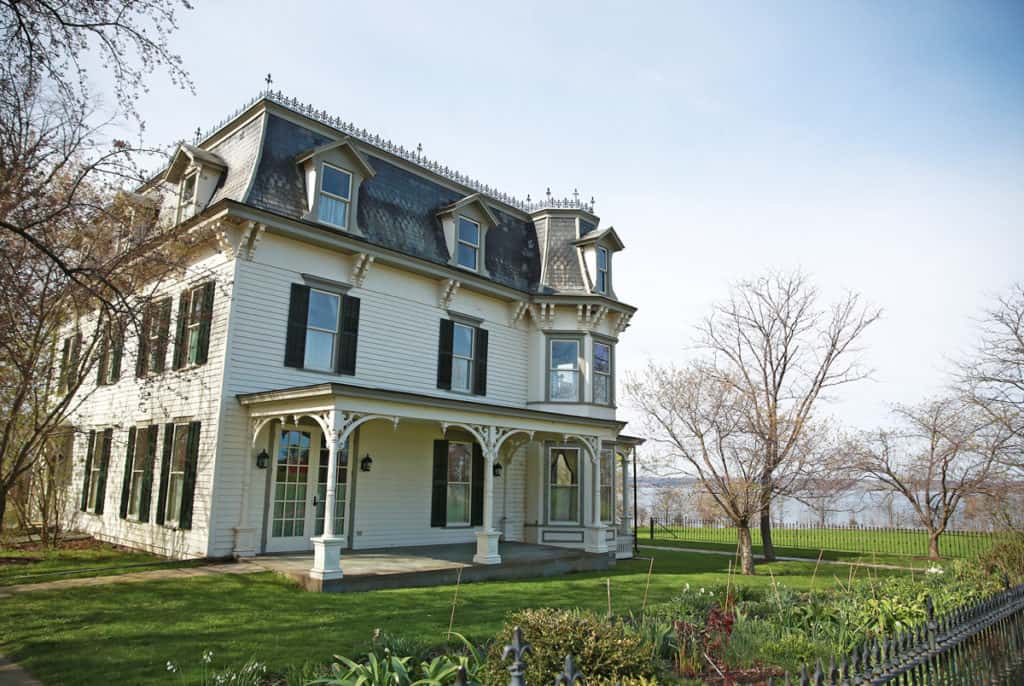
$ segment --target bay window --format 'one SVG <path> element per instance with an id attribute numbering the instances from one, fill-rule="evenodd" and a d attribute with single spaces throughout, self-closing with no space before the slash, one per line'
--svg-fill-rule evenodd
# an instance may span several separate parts
<path id="1" fill-rule="evenodd" d="M 595 342 L 593 346 L 593 403 L 607 405 L 611 403 L 612 397 L 612 373 L 611 346 L 605 343 Z"/>
<path id="2" fill-rule="evenodd" d="M 561 401 L 578 402 L 580 387 L 580 354 L 580 340 L 554 339 L 549 341 L 548 393 L 550 401 Z"/>

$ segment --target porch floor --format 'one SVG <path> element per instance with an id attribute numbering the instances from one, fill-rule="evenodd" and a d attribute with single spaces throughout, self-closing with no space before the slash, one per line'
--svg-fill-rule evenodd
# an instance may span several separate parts
<path id="1" fill-rule="evenodd" d="M 456 583 L 461 569 L 463 583 L 485 580 L 551 576 L 573 572 L 605 569 L 614 562 L 614 555 L 600 555 L 572 549 L 504 541 L 500 545 L 501 565 L 476 565 L 472 560 L 476 547 L 474 543 L 411 547 L 342 551 L 341 565 L 344 575 L 342 579 L 324 582 L 310 577 L 309 571 L 313 563 L 313 554 L 264 555 L 256 558 L 255 563 L 266 569 L 289 577 L 309 591 L 345 592 L 397 588 L 447 585 Z"/>

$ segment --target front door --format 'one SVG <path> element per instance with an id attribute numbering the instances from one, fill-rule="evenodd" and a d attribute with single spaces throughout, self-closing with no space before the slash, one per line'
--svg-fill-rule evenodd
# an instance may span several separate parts
<path id="1" fill-rule="evenodd" d="M 311 536 L 322 535 L 324 528 L 325 502 L 328 473 L 328 451 L 318 430 L 296 426 L 282 428 L 277 437 L 276 458 L 271 477 L 271 500 L 267 518 L 267 536 L 266 553 L 307 551 L 312 549 Z M 336 482 L 335 536 L 346 537 L 346 507 L 349 499 L 348 486 L 349 459 L 347 445 L 339 452 Z"/>

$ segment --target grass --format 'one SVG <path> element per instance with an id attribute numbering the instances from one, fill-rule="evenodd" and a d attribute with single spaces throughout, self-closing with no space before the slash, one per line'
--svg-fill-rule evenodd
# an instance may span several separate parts
<path id="1" fill-rule="evenodd" d="M 165 558 L 146 553 L 126 550 L 107 544 L 89 542 L 89 547 L 75 547 L 52 550 L 0 550 L 0 587 L 13 585 L 45 582 L 73 578 L 115 575 L 161 568 L 187 566 L 202 563 L 198 561 L 180 561 L 170 562 Z M 154 565 L 142 567 L 138 565 Z"/>
<path id="2" fill-rule="evenodd" d="M 928 535 L 922 531 L 894 529 L 850 528 L 774 527 L 771 534 L 778 555 L 791 555 L 781 550 L 800 551 L 798 556 L 816 558 L 819 551 L 867 556 L 896 556 L 905 558 L 924 557 L 928 551 Z M 721 527 L 661 525 L 656 523 L 654 541 L 658 544 L 681 544 L 708 549 L 712 545 L 726 545 L 734 549 L 737 541 L 735 527 Z M 947 532 L 940 537 L 940 551 L 943 557 L 968 558 L 986 552 L 999 535 L 979 532 Z M 756 526 L 751 528 L 755 551 L 760 551 L 760 529 Z M 652 541 L 649 526 L 640 526 L 637 537 Z"/>
<path id="3" fill-rule="evenodd" d="M 186 674 L 197 675 L 203 650 L 214 651 L 213 668 L 239 667 L 252 656 L 267 663 L 274 672 L 309 661 L 326 662 L 335 654 L 357 655 L 367 648 L 373 629 L 441 645 L 448 622 L 454 587 L 390 590 L 332 595 L 305 593 L 284 578 L 268 573 L 240 575 L 223 575 L 30 593 L 3 599 L 4 621 L 0 623 L 0 649 L 48 684 L 167 684 L 166 661 L 182 666 Z M 613 611 L 640 610 L 648 566 L 647 560 L 623 561 L 607 572 L 583 573 L 554 578 L 468 584 L 460 589 L 454 630 L 482 640 L 495 635 L 509 611 L 529 607 L 579 607 L 605 612 L 607 601 L 605 579 L 611 578 Z M 687 582 L 693 587 L 725 585 L 728 556 L 656 551 L 648 602 L 668 601 Z M 734 583 L 750 586 L 771 586 L 772 580 L 800 590 L 848 580 L 848 569 L 822 568 L 813 580 L 814 562 L 778 562 L 759 566 L 759 576 L 734 578 Z M 878 571 L 878 575 L 907 573 Z"/>
<path id="4" fill-rule="evenodd" d="M 923 569 L 936 564 L 928 559 L 889 554 L 866 554 L 857 552 L 800 548 L 792 548 L 776 546 L 776 555 L 782 557 L 794 557 L 817 561 L 820 553 L 822 561 L 833 561 L 849 563 L 888 565 Z M 642 551 L 650 546 L 684 548 L 735 553 L 737 544 L 655 538 L 653 542 L 649 537 L 643 535 L 638 539 Z M 753 549 L 755 557 L 763 554 L 763 547 L 757 544 Z"/>

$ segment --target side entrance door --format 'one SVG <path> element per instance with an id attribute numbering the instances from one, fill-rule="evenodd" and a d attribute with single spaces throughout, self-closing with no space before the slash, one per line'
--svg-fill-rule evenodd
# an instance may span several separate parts
<path id="1" fill-rule="evenodd" d="M 311 536 L 323 534 L 327 477 L 327 451 L 318 429 L 296 426 L 285 426 L 277 433 L 275 451 L 276 459 L 272 467 L 270 501 L 267 516 L 267 535 L 266 552 L 300 552 L 312 550 Z M 348 472 L 348 450 L 342 450 L 339 454 L 336 493 L 337 505 L 335 523 L 335 535 L 345 536 Z"/>

